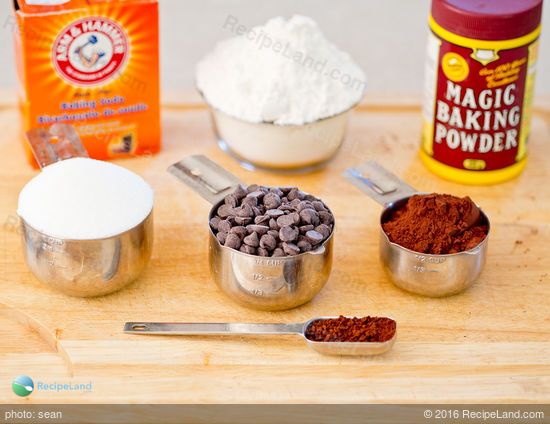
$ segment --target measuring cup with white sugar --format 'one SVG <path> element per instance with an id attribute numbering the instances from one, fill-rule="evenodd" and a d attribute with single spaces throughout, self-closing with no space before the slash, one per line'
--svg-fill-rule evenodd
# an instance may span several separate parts
<path id="1" fill-rule="evenodd" d="M 26 133 L 29 143 L 42 172 L 25 185 L 19 196 L 18 214 L 20 218 L 25 260 L 33 275 L 43 283 L 68 295 L 83 297 L 104 295 L 118 290 L 135 280 L 140 274 L 150 259 L 153 240 L 153 190 L 141 177 L 122 167 L 106 162 L 90 159 L 73 127 L 65 124 L 53 124 L 50 129 L 38 128 Z"/>
<path id="2" fill-rule="evenodd" d="M 246 307 L 263 310 L 283 310 L 296 307 L 309 301 L 322 289 L 329 279 L 332 267 L 333 240 L 334 228 L 326 239 L 310 251 L 291 256 L 275 257 L 264 257 L 243 252 L 221 244 L 208 223 L 215 215 L 227 195 L 233 194 L 241 183 L 239 179 L 201 154 L 187 157 L 171 166 L 169 171 L 213 205 L 204 225 L 209 227 L 209 258 L 211 273 L 217 286 L 233 300 Z"/>
<path id="3" fill-rule="evenodd" d="M 483 269 L 486 259 L 490 226 L 489 219 L 479 206 L 479 223 L 487 227 L 487 233 L 484 239 L 476 246 L 470 249 L 456 253 L 446 254 L 428 254 L 416 252 L 391 241 L 382 226 L 393 216 L 394 212 L 402 208 L 414 194 L 422 194 L 410 186 L 376 162 L 370 161 L 360 166 L 348 169 L 344 174 L 353 184 L 383 206 L 384 208 L 380 216 L 380 240 L 379 245 L 380 257 L 386 271 L 395 285 L 410 292 L 431 297 L 441 297 L 457 294 L 467 289 L 477 280 Z"/>
<path id="4" fill-rule="evenodd" d="M 322 354 L 329 355 L 362 356 L 370 356 L 382 354 L 390 350 L 395 343 L 397 332 L 397 324 L 390 318 L 386 319 L 393 322 L 394 332 L 388 340 L 372 342 L 368 341 L 315 341 L 308 335 L 308 330 L 312 324 L 322 321 L 337 319 L 333 317 L 318 317 L 303 323 L 173 323 L 147 322 L 127 322 L 124 327 L 124 333 L 132 334 L 178 336 L 238 336 L 271 335 L 300 335 L 307 343 L 308 347 Z"/>

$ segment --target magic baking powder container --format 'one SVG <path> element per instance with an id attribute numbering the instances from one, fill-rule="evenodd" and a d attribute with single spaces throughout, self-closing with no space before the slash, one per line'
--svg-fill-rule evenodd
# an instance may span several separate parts
<path id="1" fill-rule="evenodd" d="M 520 174 L 526 163 L 527 144 L 530 128 L 530 120 L 542 7 L 542 0 L 433 0 L 429 22 L 430 27 L 425 74 L 425 90 L 421 158 L 428 168 L 436 174 L 447 179 L 466 184 L 491 184 L 508 180 Z"/>

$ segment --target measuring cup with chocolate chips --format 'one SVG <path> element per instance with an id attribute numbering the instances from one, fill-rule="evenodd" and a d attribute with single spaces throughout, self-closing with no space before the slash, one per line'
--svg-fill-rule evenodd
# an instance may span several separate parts
<path id="1" fill-rule="evenodd" d="M 323 201 L 294 187 L 269 187 L 257 185 L 244 185 L 235 176 L 203 156 L 197 155 L 185 158 L 170 167 L 169 171 L 189 186 L 213 205 L 209 215 L 209 252 L 211 272 L 217 285 L 236 302 L 248 307 L 264 310 L 283 310 L 298 306 L 312 299 L 328 281 L 332 266 L 332 242 L 335 223 L 333 214 Z"/>
<path id="2" fill-rule="evenodd" d="M 459 293 L 471 286 L 481 273 L 486 259 L 490 226 L 488 217 L 469 197 L 461 198 L 445 194 L 421 194 L 375 162 L 371 161 L 359 167 L 347 169 L 345 176 L 355 185 L 385 207 L 380 218 L 380 256 L 385 268 L 393 282 L 398 286 L 410 292 L 432 297 L 441 297 Z"/>

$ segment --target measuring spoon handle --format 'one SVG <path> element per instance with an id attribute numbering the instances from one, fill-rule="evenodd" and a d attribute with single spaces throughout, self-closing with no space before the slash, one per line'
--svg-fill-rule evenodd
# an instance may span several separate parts
<path id="1" fill-rule="evenodd" d="M 203 155 L 193 155 L 185 158 L 175 163 L 168 168 L 169 172 L 196 192 L 209 202 L 214 205 L 223 200 L 225 196 L 235 191 L 237 187 L 241 183 L 239 179 L 228 171 L 209 159 Z"/>
<path id="2" fill-rule="evenodd" d="M 304 323 L 279 324 L 265 323 L 171 323 L 149 322 L 127 322 L 124 327 L 124 332 L 130 334 L 169 335 L 213 335 L 236 334 L 242 335 L 249 334 L 253 335 L 270 334 L 303 334 Z"/>
<path id="3" fill-rule="evenodd" d="M 385 206 L 395 201 L 415 194 L 418 191 L 409 185 L 375 161 L 369 161 L 356 167 L 347 169 L 343 174 L 350 182 L 368 195 L 377 202 Z"/>

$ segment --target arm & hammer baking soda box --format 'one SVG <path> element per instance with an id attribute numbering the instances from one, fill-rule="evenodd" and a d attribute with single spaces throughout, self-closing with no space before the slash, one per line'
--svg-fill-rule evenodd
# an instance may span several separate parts
<path id="1" fill-rule="evenodd" d="M 159 97 L 158 0 L 14 0 L 13 28 L 19 85 L 20 106 L 24 132 L 36 127 L 47 127 L 55 123 L 66 123 L 74 125 L 90 157 L 103 160 L 158 152 L 161 143 Z M 35 165 L 32 154 L 26 146 L 29 159 Z"/>

